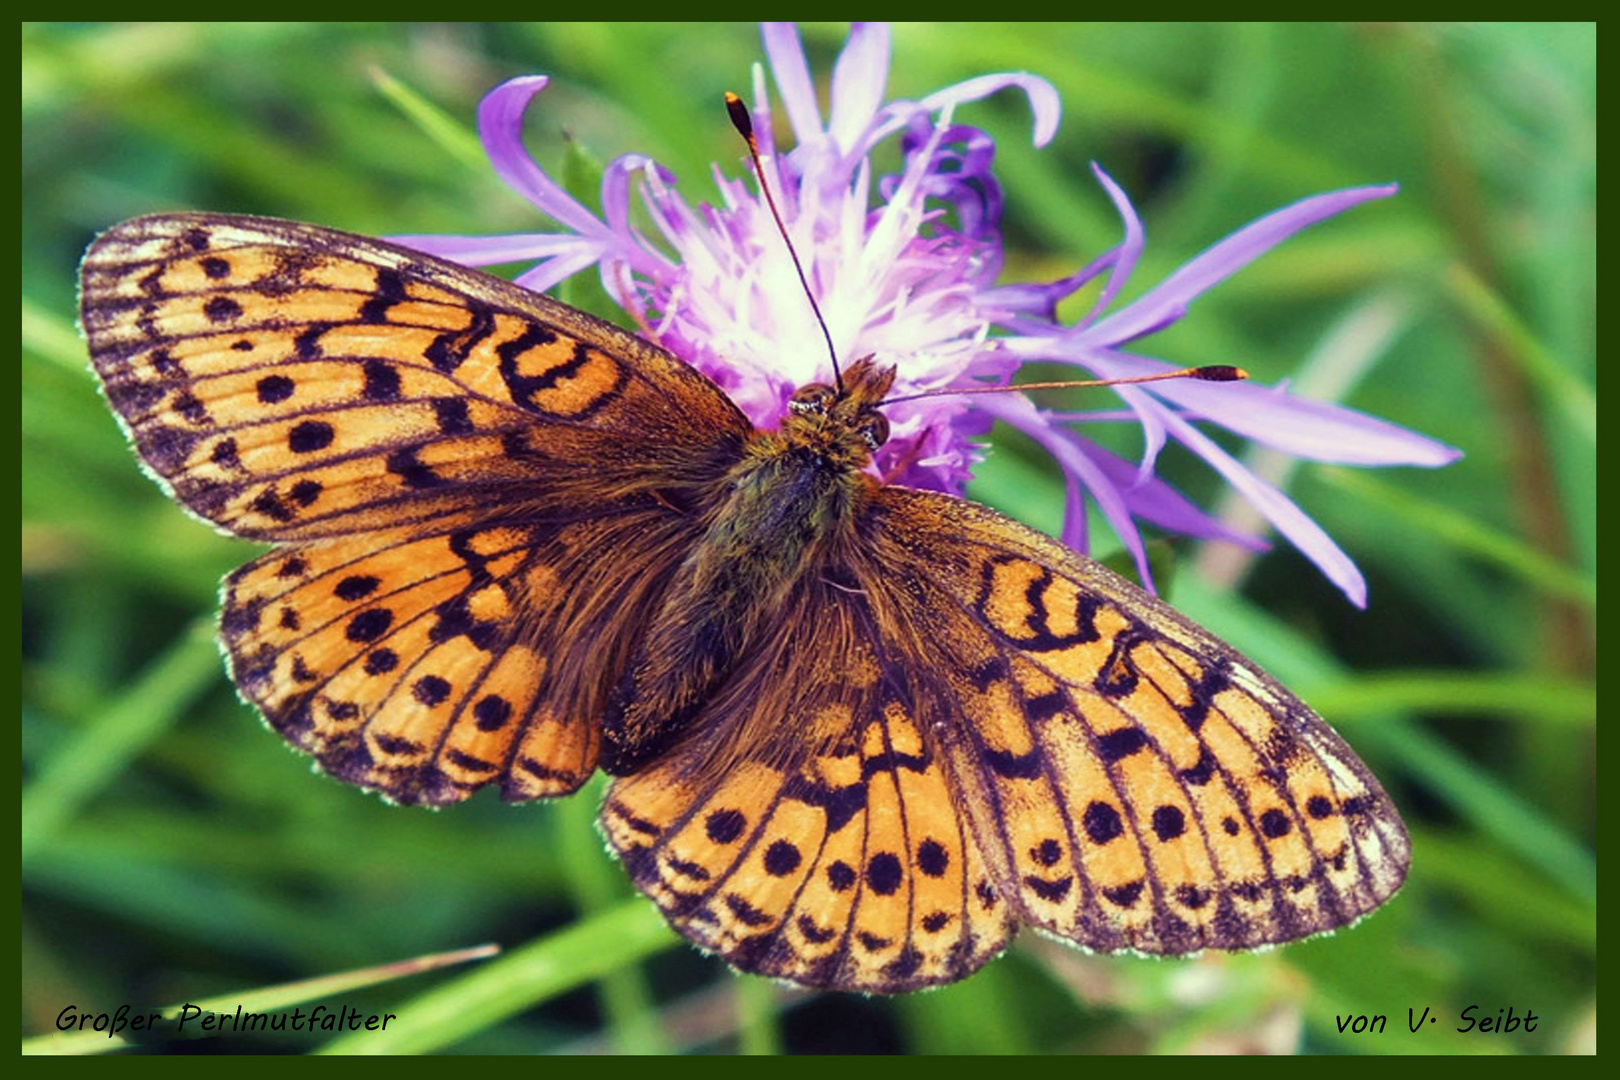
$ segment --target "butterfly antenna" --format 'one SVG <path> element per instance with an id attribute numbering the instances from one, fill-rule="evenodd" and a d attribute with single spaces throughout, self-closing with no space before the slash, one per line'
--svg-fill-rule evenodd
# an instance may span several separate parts
<path id="1" fill-rule="evenodd" d="M 732 123 L 744 140 L 761 190 L 787 249 L 828 348 L 833 367 L 835 387 L 840 394 L 844 391 L 836 350 L 829 331 L 799 258 L 789 237 L 763 169 L 750 115 L 746 105 L 738 95 L 726 91 L 725 98 L 726 107 Z"/>
<path id="2" fill-rule="evenodd" d="M 1103 379 L 1063 381 L 937 389 L 899 397 L 886 398 L 881 404 L 886 405 L 926 398 L 959 395 L 1016 392 L 1039 389 L 1060 389 L 1104 387 L 1188 378 L 1206 381 L 1224 382 L 1246 380 L 1250 375 L 1245 369 L 1229 365 L 1208 365 L 1143 376 Z"/>

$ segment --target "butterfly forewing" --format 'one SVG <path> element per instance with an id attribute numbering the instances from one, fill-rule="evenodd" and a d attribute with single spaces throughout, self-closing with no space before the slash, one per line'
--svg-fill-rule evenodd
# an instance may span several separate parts
<path id="1" fill-rule="evenodd" d="M 1403 881 L 1411 852 L 1399 815 L 1374 777 L 1336 734 L 1303 703 L 1220 641 L 1105 568 L 990 510 L 944 496 L 892 488 L 879 492 L 867 531 L 883 565 L 901 569 L 889 582 L 907 620 L 934 648 L 950 684 L 954 720 L 934 727 L 964 812 L 1022 921 L 1096 950 L 1182 954 L 1206 948 L 1248 948 L 1290 940 L 1347 924 L 1381 904 Z"/>
<path id="2" fill-rule="evenodd" d="M 453 527 L 457 515 L 526 506 L 539 511 L 597 505 L 679 480 L 710 480 L 750 427 L 714 384 L 660 349 L 588 315 L 489 277 L 388 244 L 330 230 L 274 220 L 210 215 L 168 215 L 128 221 L 98 238 L 83 263 L 82 316 L 97 373 L 142 458 L 188 508 L 241 536 L 266 540 L 315 539 L 392 526 Z"/>

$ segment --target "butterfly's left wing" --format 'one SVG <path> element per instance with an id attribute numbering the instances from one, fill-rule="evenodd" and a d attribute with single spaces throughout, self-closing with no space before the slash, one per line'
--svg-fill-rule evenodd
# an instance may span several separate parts
<path id="1" fill-rule="evenodd" d="M 910 642 L 893 636 L 852 575 L 838 574 L 802 583 L 768 641 L 749 654 L 682 743 L 633 775 L 615 780 L 603 805 L 601 828 L 636 884 L 686 938 L 741 969 L 809 986 L 875 993 L 895 993 L 956 981 L 1002 951 L 1013 929 L 1011 914 L 957 800 L 925 710 L 949 691 Z"/>
<path id="2" fill-rule="evenodd" d="M 595 318 L 495 278 L 377 240 L 299 223 L 230 215 L 176 214 L 139 218 L 111 228 L 92 245 L 82 267 L 81 318 L 107 399 L 153 477 L 190 510 L 228 532 L 278 546 L 226 580 L 221 628 L 236 684 L 274 729 L 333 775 L 404 802 L 451 803 L 492 782 L 510 799 L 544 798 L 577 789 L 595 768 L 603 703 L 660 583 L 700 534 L 706 500 L 752 428 L 716 385 L 666 351 Z"/>
<path id="3" fill-rule="evenodd" d="M 734 460 L 752 426 L 712 382 L 666 351 L 601 320 L 505 281 L 383 241 L 301 223 L 237 215 L 169 214 L 127 220 L 98 237 L 82 263 L 81 320 L 106 397 L 152 477 L 192 512 L 238 537 L 276 543 L 319 541 L 396 527 L 429 536 L 502 515 L 554 520 L 593 516 L 635 499 L 687 500 Z"/>

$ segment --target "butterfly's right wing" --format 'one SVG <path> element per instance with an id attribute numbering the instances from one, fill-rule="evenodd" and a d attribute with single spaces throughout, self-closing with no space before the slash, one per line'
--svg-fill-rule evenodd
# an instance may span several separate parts
<path id="1" fill-rule="evenodd" d="M 96 373 L 144 464 L 192 512 L 237 535 L 280 545 L 227 579 L 221 627 L 238 687 L 276 730 L 336 776 L 408 802 L 450 802 L 491 781 L 517 800 L 573 790 L 594 769 L 601 704 L 654 589 L 693 541 L 706 494 L 738 454 L 751 426 L 718 387 L 668 353 L 608 324 L 497 279 L 383 242 L 294 222 L 181 213 L 137 219 L 113 228 L 94 243 L 83 264 L 81 310 Z"/>
<path id="2" fill-rule="evenodd" d="M 1342 926 L 1377 906 L 1401 884 L 1410 851 L 1390 800 L 1344 742 L 1292 695 L 1201 629 L 1095 564 L 984 507 L 929 493 L 884 487 L 872 499 L 838 556 L 806 579 L 678 745 L 609 789 L 602 828 L 636 883 L 688 939 L 745 970 L 818 987 L 887 994 L 958 980 L 997 954 L 1020 921 L 1093 950 L 1183 954 L 1206 948 L 1250 949 Z"/>
<path id="3" fill-rule="evenodd" d="M 867 549 L 919 647 L 951 686 L 951 714 L 930 729 L 996 884 L 1027 924 L 1093 950 L 1183 954 L 1207 948 L 1248 949 L 1292 940 L 1350 924 L 1391 897 L 1405 878 L 1411 847 L 1397 811 L 1373 775 L 1338 735 L 1298 698 L 1196 624 L 1089 559 L 985 507 L 937 494 L 890 487 L 878 492 L 863 527 Z"/>

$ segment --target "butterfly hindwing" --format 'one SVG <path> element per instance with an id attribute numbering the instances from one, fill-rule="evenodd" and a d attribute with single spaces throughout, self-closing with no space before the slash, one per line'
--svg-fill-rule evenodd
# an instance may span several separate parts
<path id="1" fill-rule="evenodd" d="M 226 579 L 221 625 L 235 680 L 241 692 L 287 740 L 312 755 L 334 776 L 384 793 L 399 802 L 438 804 L 460 800 L 485 783 L 497 783 L 509 801 L 557 796 L 576 790 L 596 768 L 602 703 L 622 660 L 614 646 L 628 640 L 630 617 L 649 603 L 647 594 L 687 537 L 676 519 L 644 512 L 554 525 L 532 522 L 472 525 L 446 534 L 419 536 L 400 530 L 285 548 L 255 560 Z"/>
<path id="2" fill-rule="evenodd" d="M 935 698 L 918 692 L 916 665 L 882 633 L 860 597 L 818 580 L 794 600 L 774 639 L 752 654 L 686 739 L 652 766 L 612 784 L 602 813 L 603 831 L 635 881 L 686 938 L 745 970 L 812 986 L 888 994 L 957 980 L 1002 951 L 1013 929 L 1009 904 L 999 895 L 917 705 Z"/>
<path id="3" fill-rule="evenodd" d="M 1400 886 L 1410 859 L 1409 842 L 1398 815 L 1377 781 L 1342 740 L 1302 702 L 1213 636 L 1094 562 L 982 506 L 929 493 L 887 487 L 878 493 L 866 526 L 876 559 L 897 570 L 890 590 L 953 687 L 955 721 L 933 726 L 952 781 L 1000 886 L 1026 923 L 1095 950 L 1182 954 L 1206 948 L 1241 949 L 1286 941 L 1343 926 L 1378 906 Z"/>

